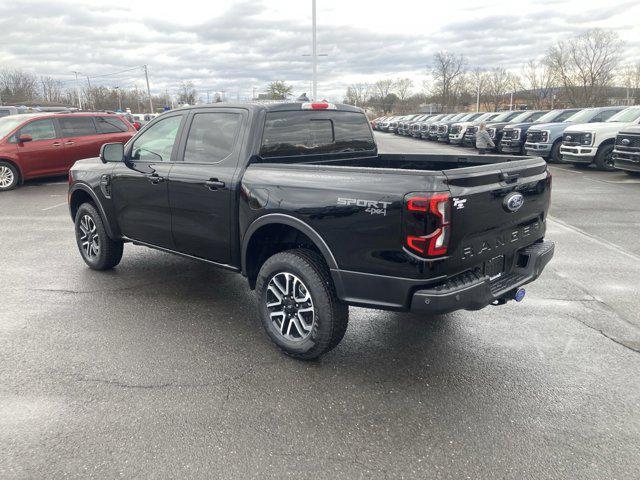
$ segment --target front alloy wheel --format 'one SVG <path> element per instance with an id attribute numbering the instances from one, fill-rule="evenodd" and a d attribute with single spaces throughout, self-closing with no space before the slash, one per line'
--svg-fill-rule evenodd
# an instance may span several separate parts
<path id="1" fill-rule="evenodd" d="M 315 317 L 313 301 L 307 287 L 296 275 L 286 272 L 280 272 L 273 276 L 267 285 L 266 306 L 269 311 L 270 320 L 283 338 L 292 341 L 302 341 L 309 337 L 314 327 Z"/>
<path id="2" fill-rule="evenodd" d="M 86 214 L 81 217 L 78 227 L 80 236 L 79 241 L 80 244 L 85 256 L 90 259 L 94 259 L 98 257 L 100 250 L 100 241 L 96 226 L 91 216 Z"/>
<path id="3" fill-rule="evenodd" d="M 10 164 L 6 162 L 0 162 L 0 191 L 10 190 L 16 187 L 18 183 L 18 175 L 14 167 Z"/>

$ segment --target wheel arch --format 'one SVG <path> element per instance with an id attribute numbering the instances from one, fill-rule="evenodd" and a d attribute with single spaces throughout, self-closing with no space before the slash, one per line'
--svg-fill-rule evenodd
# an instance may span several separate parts
<path id="1" fill-rule="evenodd" d="M 82 183 L 78 183 L 73 186 L 69 193 L 69 209 L 72 220 L 75 221 L 75 217 L 78 209 L 83 203 L 88 202 L 93 204 L 98 210 L 103 220 L 104 225 L 108 235 L 113 239 L 118 238 L 114 231 L 107 215 L 102 205 L 93 191 L 90 187 Z"/>
<path id="2" fill-rule="evenodd" d="M 245 234 L 242 242 L 241 263 L 242 273 L 248 278 L 250 287 L 254 289 L 257 274 L 261 266 L 268 257 L 278 252 L 291 248 L 307 247 L 317 251 L 323 258 L 329 269 L 338 269 L 337 263 L 333 254 L 323 238 L 310 226 L 300 219 L 284 214 L 268 214 L 257 219 L 250 225 Z"/>

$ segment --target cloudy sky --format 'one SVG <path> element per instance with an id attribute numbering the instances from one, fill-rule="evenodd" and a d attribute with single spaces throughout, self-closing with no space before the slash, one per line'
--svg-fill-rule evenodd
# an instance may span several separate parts
<path id="1" fill-rule="evenodd" d="M 0 0 L 0 68 L 20 68 L 37 74 L 50 75 L 73 84 L 73 70 L 91 76 L 93 84 L 127 87 L 144 85 L 140 65 L 148 64 L 152 91 L 174 93 L 182 80 L 192 80 L 201 94 L 224 90 L 229 98 L 250 96 L 253 88 L 262 91 L 271 80 L 284 80 L 293 85 L 296 94 L 309 90 L 311 75 L 310 58 L 302 56 L 311 52 L 311 0 L 164 1 L 156 0 L 54 0 Z M 349 83 L 404 76 L 412 78 L 418 87 L 422 84 L 433 54 L 442 49 L 465 54 L 471 67 L 488 68 L 498 66 L 518 70 L 523 62 L 538 56 L 554 42 L 593 27 L 614 29 L 625 43 L 625 61 L 640 61 L 640 0 L 594 0 L 444 1 L 421 1 L 401 2 L 370 0 L 318 0 L 318 51 L 329 56 L 319 58 L 319 95 L 338 100 Z"/>

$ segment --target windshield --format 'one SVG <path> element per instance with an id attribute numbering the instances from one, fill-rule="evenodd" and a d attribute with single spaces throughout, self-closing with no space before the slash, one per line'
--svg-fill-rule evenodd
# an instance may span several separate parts
<path id="1" fill-rule="evenodd" d="M 489 113 L 483 113 L 483 114 L 476 118 L 475 121 L 482 121 L 493 118 L 492 117 L 492 115 L 494 116 L 497 114 Z"/>
<path id="2" fill-rule="evenodd" d="M 494 118 L 491 120 L 494 122 L 501 122 L 508 121 L 517 116 L 522 115 L 516 111 L 508 111 L 502 113 L 498 115 Z"/>
<path id="3" fill-rule="evenodd" d="M 589 108 L 578 111 L 571 116 L 565 120 L 565 122 L 582 123 L 587 123 L 593 118 L 594 114 L 598 112 L 598 109 L 594 108 Z"/>
<path id="4" fill-rule="evenodd" d="M 561 110 L 553 110 L 541 116 L 536 122 L 537 123 L 548 123 L 556 121 L 556 117 L 561 113 Z"/>
<path id="5" fill-rule="evenodd" d="M 459 119 L 460 122 L 468 121 L 472 119 L 473 119 L 475 114 L 467 114 L 460 118 Z"/>
<path id="6" fill-rule="evenodd" d="M 524 112 L 518 115 L 511 120 L 511 123 L 515 124 L 516 123 L 522 123 L 530 121 L 534 121 L 536 117 L 537 118 L 544 114 L 544 112 L 538 112 L 524 111 Z"/>
<path id="7" fill-rule="evenodd" d="M 622 122 L 626 123 L 629 122 L 633 122 L 640 118 L 640 107 L 630 107 L 618 113 L 606 121 L 609 122 Z"/>
<path id="8" fill-rule="evenodd" d="M 12 116 L 9 116 L 0 118 L 0 139 L 7 135 L 17 127 L 24 122 L 24 118 L 20 117 L 17 118 Z"/>

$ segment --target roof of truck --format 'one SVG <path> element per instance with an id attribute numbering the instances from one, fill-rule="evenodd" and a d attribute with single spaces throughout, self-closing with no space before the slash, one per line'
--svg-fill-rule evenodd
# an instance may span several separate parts
<path id="1" fill-rule="evenodd" d="M 243 108 L 253 110 L 278 111 L 288 111 L 303 110 L 302 105 L 329 103 L 324 101 L 312 102 L 298 102 L 274 101 L 272 102 L 255 102 L 233 103 L 221 102 L 213 104 L 201 104 L 182 107 L 170 111 L 186 110 L 208 108 Z M 365 113 L 361 108 L 350 105 L 329 102 L 332 111 L 348 111 L 350 112 Z M 321 111 L 324 109 L 317 109 Z"/>

